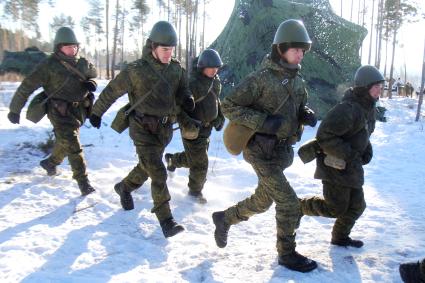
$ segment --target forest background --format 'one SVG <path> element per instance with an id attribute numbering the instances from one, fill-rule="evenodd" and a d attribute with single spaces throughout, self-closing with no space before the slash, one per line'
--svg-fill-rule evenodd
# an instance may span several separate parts
<path id="1" fill-rule="evenodd" d="M 52 43 L 56 30 L 61 26 L 68 26 L 74 29 L 81 44 L 81 53 L 95 63 L 100 71 L 100 78 L 110 79 L 114 77 L 122 66 L 122 62 L 130 62 L 140 57 L 142 48 L 152 25 L 159 20 L 168 20 L 176 26 L 180 40 L 175 55 L 190 71 L 192 59 L 210 45 L 220 33 L 226 24 L 235 4 L 233 0 L 79 0 L 72 1 L 59 0 L 0 0 L 0 8 L 2 12 L 0 19 L 0 61 L 4 50 L 13 51 L 21 51 L 30 46 L 36 46 L 46 52 L 52 51 Z M 385 76 L 397 79 L 399 77 L 405 82 L 410 81 L 417 89 L 420 85 L 425 33 L 425 6 L 423 0 L 330 0 L 334 13 L 367 29 L 368 33 L 359 52 L 363 64 L 372 64 L 379 68 Z"/>

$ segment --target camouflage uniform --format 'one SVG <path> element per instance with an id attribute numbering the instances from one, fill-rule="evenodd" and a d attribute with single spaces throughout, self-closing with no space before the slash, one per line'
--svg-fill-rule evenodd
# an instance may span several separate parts
<path id="1" fill-rule="evenodd" d="M 62 163 L 65 157 L 67 157 L 71 166 L 74 178 L 79 184 L 88 182 L 85 162 L 81 145 L 79 139 L 79 129 L 85 121 L 93 99 L 93 94 L 89 93 L 79 77 L 67 69 L 60 62 L 60 60 L 64 61 L 76 68 L 89 79 L 95 78 L 97 75 L 96 69 L 84 58 L 72 58 L 64 55 L 59 52 L 55 53 L 39 64 L 31 74 L 25 78 L 17 90 L 10 104 L 10 112 L 19 114 L 32 93 L 42 86 L 47 95 L 52 95 L 47 104 L 47 115 L 52 124 L 54 129 L 55 139 L 53 150 L 50 156 L 47 160 L 50 165 L 54 167 Z"/>
<path id="2" fill-rule="evenodd" d="M 221 111 L 219 96 L 221 91 L 221 83 L 217 74 L 213 79 L 203 75 L 201 71 L 195 70 L 190 80 L 189 85 L 195 100 L 195 107 L 194 111 L 190 113 L 182 112 L 179 116 L 179 121 L 180 127 L 191 126 L 195 123 L 199 125 L 199 133 L 197 138 L 193 140 L 182 138 L 184 147 L 184 151 L 171 155 L 171 162 L 175 167 L 179 168 L 183 167 L 190 168 L 188 188 L 189 186 L 189 194 L 197 195 L 201 192 L 206 181 L 206 177 L 208 169 L 208 155 L 209 139 L 213 125 L 224 123 L 224 117 Z"/>
<path id="3" fill-rule="evenodd" d="M 263 150 L 263 144 L 257 140 L 257 133 L 251 139 L 243 152 L 244 159 L 251 164 L 259 179 L 255 193 L 248 198 L 225 210 L 225 222 L 231 224 L 246 220 L 253 215 L 264 212 L 275 202 L 276 206 L 277 241 L 277 249 L 279 256 L 290 254 L 295 251 L 295 231 L 298 227 L 301 215 L 300 204 L 296 194 L 283 174 L 283 170 L 292 164 L 294 155 L 292 145 L 300 138 L 302 126 L 299 121 L 299 116 L 307 101 L 307 94 L 303 80 L 298 73 L 299 66 L 276 62 L 267 57 L 263 62 L 261 69 L 252 73 L 223 100 L 222 107 L 224 115 L 229 119 L 257 131 L 261 128 L 267 117 L 273 113 L 283 100 L 290 96 L 276 114 L 283 116 L 283 121 L 276 134 L 277 138 L 272 155 L 266 155 Z"/>
<path id="4" fill-rule="evenodd" d="M 129 133 L 134 143 L 139 159 L 139 163 L 123 180 L 126 192 L 130 192 L 140 187 L 150 177 L 152 181 L 151 190 L 154 206 L 152 210 L 160 222 L 171 217 L 171 213 L 169 205 L 170 197 L 166 182 L 167 178 L 167 171 L 161 159 L 165 148 L 172 139 L 172 124 L 183 98 L 191 96 L 187 86 L 186 74 L 179 62 L 173 59 L 169 64 L 162 64 L 152 56 L 152 48 L 148 43 L 144 49 L 141 59 L 131 63 L 112 80 L 102 92 L 93 107 L 93 115 L 101 117 L 118 98 L 127 93 L 130 104 L 134 104 L 142 97 L 152 89 L 152 93 L 132 111 L 129 117 Z M 155 120 L 154 129 L 147 126 L 147 120 Z M 166 81 L 162 80 L 157 72 L 163 76 Z"/>
<path id="5" fill-rule="evenodd" d="M 366 207 L 363 190 L 364 176 L 363 165 L 369 163 L 373 155 L 372 146 L 369 139 L 375 127 L 375 101 L 366 90 L 354 93 L 353 88 L 346 91 L 343 101 L 331 109 L 323 120 L 317 132 L 316 138 L 323 152 L 346 161 L 346 168 L 341 170 L 325 165 L 324 160 L 326 155 L 322 152 L 317 158 L 317 166 L 314 178 L 323 180 L 323 197 L 314 196 L 302 199 L 301 204 L 303 214 L 308 215 L 336 218 L 332 233 L 332 242 L 347 239 L 355 222 L 362 214 Z"/>

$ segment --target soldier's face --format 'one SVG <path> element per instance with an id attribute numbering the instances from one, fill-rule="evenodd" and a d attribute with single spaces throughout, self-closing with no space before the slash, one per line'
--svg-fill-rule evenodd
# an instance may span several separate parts
<path id="1" fill-rule="evenodd" d="M 304 49 L 300 48 L 289 48 L 283 55 L 284 59 L 290 64 L 300 64 L 304 56 Z"/>
<path id="2" fill-rule="evenodd" d="M 76 55 L 78 51 L 78 45 L 65 45 L 60 48 L 60 51 L 67 56 L 71 57 L 76 56 Z"/>
<path id="3" fill-rule="evenodd" d="M 165 46 L 161 46 L 161 45 L 157 47 L 152 51 L 154 58 L 155 58 L 161 62 L 161 63 L 166 64 L 170 63 L 172 56 L 173 50 L 174 52 L 174 47 Z"/>
<path id="4" fill-rule="evenodd" d="M 376 83 L 378 84 L 374 84 L 369 90 L 369 94 L 376 100 L 379 99 L 383 86 L 383 83 Z"/>
<path id="5" fill-rule="evenodd" d="M 218 68 L 204 68 L 203 73 L 206 76 L 210 78 L 212 78 L 217 74 L 218 70 Z"/>

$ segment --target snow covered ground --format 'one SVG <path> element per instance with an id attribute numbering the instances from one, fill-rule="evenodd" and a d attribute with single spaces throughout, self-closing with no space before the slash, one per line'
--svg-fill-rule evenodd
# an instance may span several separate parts
<path id="1" fill-rule="evenodd" d="M 169 176 L 168 184 L 172 197 L 171 204 L 174 218 L 185 226 L 186 231 L 170 239 L 164 238 L 155 216 L 151 213 L 150 180 L 134 193 L 135 210 L 123 212 L 112 186 L 124 177 L 138 161 L 127 131 L 120 135 L 114 132 L 109 126 L 117 109 L 126 102 L 123 98 L 105 114 L 100 131 L 87 124 L 81 128 L 81 140 L 84 145 L 90 179 L 97 191 L 85 198 L 81 197 L 66 160 L 60 167 L 62 174 L 56 177 L 48 177 L 38 164 L 45 155 L 32 145 L 45 141 L 52 129 L 46 118 L 36 125 L 26 120 L 23 111 L 20 125 L 12 125 L 7 121 L 8 105 L 17 83 L 1 83 L 0 91 L 0 282 L 400 282 L 398 271 L 399 263 L 425 257 L 425 226 L 424 183 L 425 135 L 423 122 L 414 122 L 416 100 L 405 98 L 385 99 L 380 103 L 387 108 L 388 123 L 378 122 L 372 141 L 374 148 L 374 160 L 365 168 L 366 178 L 364 189 L 368 207 L 354 228 L 352 236 L 366 242 L 362 249 L 334 247 L 329 244 L 333 220 L 317 217 L 304 217 L 297 235 L 298 251 L 316 260 L 320 267 L 311 273 L 303 274 L 291 271 L 278 265 L 275 247 L 275 229 L 274 208 L 230 229 L 228 246 L 222 250 L 216 247 L 213 236 L 214 226 L 211 219 L 211 212 L 224 209 L 251 194 L 256 187 L 257 179 L 252 169 L 240 156 L 236 158 L 227 153 L 222 143 L 222 133 L 214 132 L 211 138 L 209 175 L 204 191 L 208 203 L 203 205 L 192 202 L 187 195 L 187 170 L 179 169 Z M 321 194 L 321 183 L 313 178 L 314 162 L 304 165 L 297 156 L 293 165 L 284 172 L 299 196 Z M 180 135 L 177 131 L 166 152 L 182 151 Z M 303 141 L 314 136 L 318 127 L 306 129 Z M 101 82 L 100 91 L 107 82 Z"/>

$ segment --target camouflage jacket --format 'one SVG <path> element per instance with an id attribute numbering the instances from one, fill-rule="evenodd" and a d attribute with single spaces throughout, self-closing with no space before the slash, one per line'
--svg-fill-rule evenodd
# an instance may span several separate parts
<path id="1" fill-rule="evenodd" d="M 292 138 L 296 136 L 300 126 L 299 119 L 300 112 L 304 107 L 307 101 L 307 93 L 303 79 L 298 73 L 298 69 L 290 69 L 273 61 L 267 56 L 262 63 L 261 69 L 250 74 L 223 100 L 222 107 L 223 114 L 230 120 L 243 125 L 257 132 L 262 126 L 267 116 L 273 114 L 277 114 L 283 116 L 284 120 L 277 133 L 278 139 L 288 138 Z M 284 100 L 287 100 L 278 111 L 274 113 Z"/>
<path id="2" fill-rule="evenodd" d="M 82 79 L 74 73 L 68 70 L 65 66 L 60 63 L 60 60 L 65 61 L 77 69 L 86 76 L 86 79 L 92 79 L 97 77 L 97 72 L 93 65 L 84 58 L 71 58 L 58 54 L 54 53 L 47 58 L 38 65 L 31 74 L 26 77 L 18 88 L 10 104 L 10 111 L 16 113 L 20 113 L 25 104 L 32 93 L 39 88 L 42 87 L 48 96 L 51 95 L 52 98 L 73 102 L 79 102 L 84 100 L 88 93 L 87 89 L 84 87 Z"/>
<path id="3" fill-rule="evenodd" d="M 118 98 L 127 93 L 131 105 L 135 104 L 138 100 L 145 96 L 147 97 L 134 109 L 136 114 L 141 116 L 145 114 L 161 117 L 172 115 L 176 115 L 179 110 L 177 106 L 181 104 L 185 96 L 191 96 L 187 82 L 186 73 L 178 61 L 173 59 L 169 64 L 163 64 L 157 60 L 152 56 L 151 49 L 145 47 L 142 58 L 131 63 L 112 80 L 108 84 L 99 96 L 93 107 L 93 114 L 101 117 L 107 110 Z"/>
<path id="4" fill-rule="evenodd" d="M 346 167 L 343 171 L 325 165 L 324 160 L 325 154 L 320 154 L 317 159 L 317 166 L 315 174 L 315 178 L 325 180 L 342 185 L 355 188 L 361 188 L 364 182 L 364 174 L 362 166 L 365 162 L 366 154 L 372 156 L 372 147 L 369 139 L 375 127 L 375 102 L 366 90 L 362 93 L 354 94 L 353 89 L 348 89 L 345 94 L 343 100 L 329 111 L 319 126 L 317 133 L 316 138 L 323 152 L 329 154 L 346 161 Z"/>

